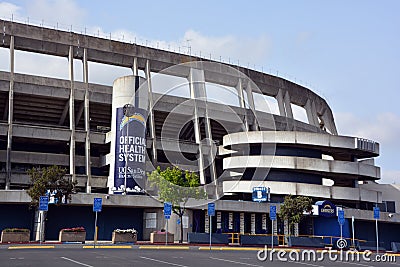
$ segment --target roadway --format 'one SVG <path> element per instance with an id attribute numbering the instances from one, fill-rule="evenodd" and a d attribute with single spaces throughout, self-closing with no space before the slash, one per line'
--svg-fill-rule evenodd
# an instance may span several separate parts
<path id="1" fill-rule="evenodd" d="M 133 267 L 148 266 L 204 267 L 219 266 L 223 267 L 246 266 L 262 266 L 277 267 L 281 266 L 304 267 L 308 266 L 317 267 L 331 266 L 350 267 L 358 267 L 389 266 L 393 267 L 400 266 L 400 254 L 397 254 L 396 262 L 384 263 L 373 261 L 368 262 L 363 260 L 350 262 L 342 261 L 330 261 L 326 254 L 323 261 L 291 261 L 286 253 L 285 258 L 289 260 L 286 262 L 279 261 L 275 255 L 274 260 L 267 259 L 261 262 L 257 257 L 257 249 L 236 248 L 238 250 L 220 250 L 220 247 L 210 251 L 207 247 L 178 247 L 167 249 L 161 246 L 135 246 L 98 248 L 94 249 L 89 246 L 79 246 L 44 246 L 25 247 L 15 248 L 19 246 L 0 246 L 0 266 L 27 266 L 76 267 L 83 266 L 90 267 L 129 266 Z M 370 259 L 375 259 L 376 254 L 372 254 Z M 296 251 L 301 253 L 301 249 Z"/>

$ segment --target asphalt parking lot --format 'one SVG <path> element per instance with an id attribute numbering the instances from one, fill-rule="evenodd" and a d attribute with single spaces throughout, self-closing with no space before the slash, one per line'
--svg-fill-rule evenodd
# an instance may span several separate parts
<path id="1" fill-rule="evenodd" d="M 228 250 L 228 248 L 215 248 L 211 251 L 206 247 L 177 247 L 171 248 L 152 246 L 127 246 L 100 248 L 93 249 L 88 246 L 78 246 L 74 247 L 62 246 L 36 246 L 28 248 L 23 246 L 19 248 L 12 247 L 0 247 L 0 266 L 52 266 L 63 267 L 84 266 L 88 267 L 103 266 L 107 267 L 112 266 L 131 266 L 135 267 L 144 266 L 153 266 L 202 267 L 219 266 L 223 267 L 242 266 L 269 266 L 273 267 L 284 266 L 311 266 L 316 267 L 329 266 L 352 267 L 361 266 L 361 267 L 384 266 L 400 266 L 400 254 L 396 258 L 396 262 L 387 262 L 383 263 L 374 261 L 376 254 L 371 254 L 371 261 L 369 262 L 363 260 L 347 262 L 345 261 L 330 261 L 326 254 L 323 261 L 313 261 L 305 260 L 293 261 L 288 257 L 288 250 L 285 257 L 288 260 L 285 262 L 278 260 L 276 254 L 272 262 L 269 258 L 264 261 L 259 260 L 257 256 L 258 250 L 254 249 L 246 249 Z M 302 250 L 295 250 L 301 254 Z"/>

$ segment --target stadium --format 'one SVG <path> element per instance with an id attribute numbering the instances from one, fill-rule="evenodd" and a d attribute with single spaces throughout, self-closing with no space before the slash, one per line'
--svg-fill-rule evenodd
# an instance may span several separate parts
<path id="1" fill-rule="evenodd" d="M 162 204 L 155 199 L 157 193 L 146 187 L 145 174 L 158 166 L 162 168 L 175 166 L 196 172 L 207 194 L 207 200 L 191 200 L 182 222 L 172 215 L 168 229 L 178 241 L 179 222 L 183 224 L 185 241 L 188 233 L 207 233 L 210 224 L 207 214 L 207 202 L 215 201 L 216 215 L 212 228 L 214 233 L 230 233 L 230 243 L 238 243 L 242 235 L 270 235 L 273 228 L 276 235 L 287 233 L 287 224 L 279 219 L 272 222 L 267 218 L 271 205 L 279 206 L 285 195 L 307 196 L 313 199 L 315 210 L 296 226 L 294 235 L 336 237 L 340 236 L 336 212 L 342 208 L 345 212 L 344 237 L 362 240 L 367 244 L 375 241 L 373 206 L 380 207 L 379 238 L 381 249 L 391 249 L 391 242 L 400 241 L 400 186 L 379 183 L 380 171 L 374 160 L 379 154 L 379 143 L 359 137 L 342 136 L 337 131 L 332 111 L 324 99 L 306 87 L 273 75 L 231 64 L 218 62 L 205 58 L 71 32 L 0 20 L 3 30 L 0 45 L 9 55 L 9 71 L 0 73 L 0 210 L 2 214 L 0 228 L 17 227 L 32 229 L 31 240 L 36 239 L 38 212 L 29 208 L 30 197 L 25 193 L 31 183 L 26 171 L 33 167 L 57 165 L 67 168 L 71 179 L 78 182 L 78 193 L 74 194 L 70 203 L 58 206 L 50 205 L 47 214 L 45 240 L 57 240 L 60 228 L 83 226 L 87 229 L 87 239 L 92 239 L 94 214 L 92 208 L 94 196 L 103 198 L 103 209 L 98 218 L 100 240 L 110 240 L 113 229 L 133 227 L 138 230 L 138 240 L 149 240 L 151 232 L 166 228 Z M 15 72 L 15 50 L 68 59 L 69 80 Z M 116 77 L 113 86 L 89 83 L 89 66 L 91 62 L 125 68 L 132 71 L 132 76 Z M 258 187 L 268 188 L 269 201 L 262 203 L 252 201 L 253 190 Z M 82 63 L 83 81 L 74 80 L 74 60 Z M 127 116 L 123 107 L 136 107 L 142 112 Z M 126 161 L 134 161 L 141 164 L 134 173 Z M 301 110 L 307 120 L 301 121 L 295 116 L 297 110 Z M 229 101 L 215 100 L 221 96 L 229 96 Z M 145 127 L 127 127 L 132 122 Z M 334 209 L 332 216 L 325 216 L 329 209 Z M 271 102 L 276 104 L 276 110 L 270 107 Z"/>

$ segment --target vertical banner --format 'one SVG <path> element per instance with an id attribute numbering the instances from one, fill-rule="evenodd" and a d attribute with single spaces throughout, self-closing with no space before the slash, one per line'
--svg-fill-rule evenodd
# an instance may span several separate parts
<path id="1" fill-rule="evenodd" d="M 147 111 L 143 109 L 137 108 L 132 106 L 125 116 L 123 108 L 121 107 L 116 109 L 116 135 L 115 158 L 114 183 L 113 194 L 120 194 L 125 193 L 127 194 L 142 193 L 142 188 L 140 187 L 145 185 L 146 157 L 146 125 Z"/>
<path id="2" fill-rule="evenodd" d="M 262 214 L 262 230 L 266 231 L 267 229 L 267 214 Z"/>
<path id="3" fill-rule="evenodd" d="M 233 230 L 233 213 L 231 212 L 229 212 L 228 222 L 228 226 L 229 230 Z"/>
<path id="4" fill-rule="evenodd" d="M 240 213 L 240 234 L 244 234 L 245 232 L 245 220 L 244 222 L 245 218 L 244 213 Z"/>

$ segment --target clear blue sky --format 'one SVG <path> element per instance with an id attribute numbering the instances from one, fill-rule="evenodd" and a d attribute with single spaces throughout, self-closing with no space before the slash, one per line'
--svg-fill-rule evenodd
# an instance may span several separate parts
<path id="1" fill-rule="evenodd" d="M 44 20 L 46 24 L 53 25 L 57 22 L 64 25 L 73 24 L 75 28 L 117 35 L 151 41 L 161 45 L 184 46 L 188 44 L 187 38 L 194 53 L 211 54 L 217 58 L 222 57 L 227 61 L 237 62 L 270 71 L 304 83 L 311 84 L 311 88 L 326 99 L 333 109 L 340 134 L 358 136 L 372 139 L 381 143 L 381 154 L 376 163 L 382 167 L 383 181 L 400 183 L 400 161 L 398 156 L 400 149 L 400 109 L 398 104 L 400 93 L 400 1 L 311 1 L 207 1 L 72 1 L 62 0 L 56 1 L 44 0 L 8 1 L 0 2 L 0 14 L 2 18 L 14 16 L 23 20 L 30 16 L 30 21 Z"/>

